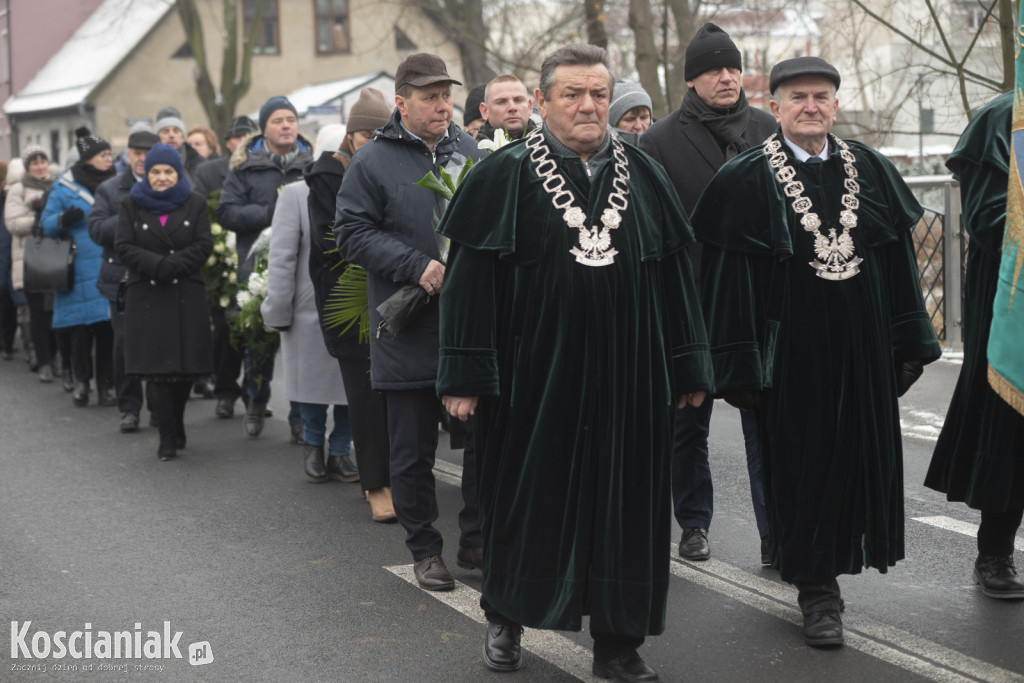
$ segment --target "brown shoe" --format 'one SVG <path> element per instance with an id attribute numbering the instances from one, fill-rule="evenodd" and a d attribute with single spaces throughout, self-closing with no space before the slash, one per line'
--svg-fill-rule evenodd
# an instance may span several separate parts
<path id="1" fill-rule="evenodd" d="M 393 506 L 390 489 L 389 487 L 381 487 L 375 489 L 366 491 L 365 496 L 371 507 L 373 521 L 380 523 L 392 523 L 398 520 Z"/>
<path id="2" fill-rule="evenodd" d="M 483 571 L 483 565 L 482 548 L 478 547 L 474 548 L 469 548 L 460 546 L 457 555 L 457 563 L 459 567 L 469 570 L 477 569 Z"/>
<path id="3" fill-rule="evenodd" d="M 415 578 L 422 588 L 432 591 L 450 590 L 454 588 L 454 580 L 440 555 L 433 555 L 415 562 L 413 566 Z"/>

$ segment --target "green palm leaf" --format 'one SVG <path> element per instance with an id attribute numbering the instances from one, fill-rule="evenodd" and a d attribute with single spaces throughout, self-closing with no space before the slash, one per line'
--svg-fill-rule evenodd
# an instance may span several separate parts
<path id="1" fill-rule="evenodd" d="M 327 329 L 342 327 L 338 335 L 345 334 L 355 323 L 359 325 L 359 343 L 368 343 L 370 337 L 368 299 L 366 285 L 366 271 L 362 267 L 349 263 L 330 290 L 324 306 L 324 324 Z"/>

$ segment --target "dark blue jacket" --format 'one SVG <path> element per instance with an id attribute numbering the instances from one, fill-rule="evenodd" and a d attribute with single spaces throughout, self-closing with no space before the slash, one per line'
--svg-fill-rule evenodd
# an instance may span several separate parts
<path id="1" fill-rule="evenodd" d="M 354 155 L 344 176 L 338 196 L 335 235 L 342 258 L 366 268 L 371 330 L 371 383 L 376 390 L 401 390 L 434 387 L 438 362 L 438 306 L 435 298 L 419 313 L 413 322 L 397 336 L 379 328 L 381 320 L 375 308 L 405 284 L 416 285 L 431 259 L 440 259 L 436 227 L 446 203 L 435 193 L 415 185 L 428 171 L 438 175 L 440 167 L 483 157 L 475 140 L 453 123 L 449 126 L 446 137 L 435 144 L 433 153 L 424 142 L 411 136 L 400 124 L 400 114 L 396 111 L 388 124 L 374 132 L 373 138 Z"/>
<path id="2" fill-rule="evenodd" d="M 133 171 L 129 168 L 120 174 L 103 182 L 97 189 L 93 208 L 87 219 L 89 237 L 102 248 L 102 261 L 96 285 L 101 294 L 110 301 L 114 301 L 125 269 L 114 247 L 115 234 L 118 222 L 118 215 L 121 203 L 128 195 L 136 181 Z"/>
<path id="3" fill-rule="evenodd" d="M 301 135 L 297 141 L 300 152 L 283 171 L 273 162 L 265 150 L 265 138 L 261 135 L 239 146 L 232 155 L 216 212 L 218 220 L 223 227 L 236 233 L 236 247 L 239 258 L 238 279 L 243 283 L 251 271 L 251 264 L 246 263 L 246 257 L 262 230 L 270 226 L 280 187 L 288 183 L 303 179 L 303 168 L 312 161 L 312 146 Z"/>

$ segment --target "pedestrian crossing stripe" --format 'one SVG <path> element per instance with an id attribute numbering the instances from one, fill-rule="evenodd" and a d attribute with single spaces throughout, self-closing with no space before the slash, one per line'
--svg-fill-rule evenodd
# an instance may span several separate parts
<path id="1" fill-rule="evenodd" d="M 969 536 L 973 538 L 977 538 L 978 525 L 945 516 L 933 516 L 929 517 L 919 517 L 912 520 L 946 530 L 951 531 Z M 1024 552 L 1024 540 L 1018 536 L 1015 540 L 1014 546 L 1017 551 Z"/>

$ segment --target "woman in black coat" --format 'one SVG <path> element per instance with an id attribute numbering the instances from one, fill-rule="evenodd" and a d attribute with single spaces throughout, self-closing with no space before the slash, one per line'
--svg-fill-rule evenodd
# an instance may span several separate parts
<path id="1" fill-rule="evenodd" d="M 185 405 L 194 379 L 211 373 L 212 348 L 209 312 L 201 268 L 211 253 L 213 244 L 206 204 L 202 197 L 191 192 L 178 152 L 168 145 L 156 144 L 146 156 L 145 177 L 134 186 L 120 208 L 114 248 L 128 270 L 125 283 L 125 373 L 146 379 L 147 398 L 159 428 L 160 442 L 157 454 L 161 460 L 171 460 L 186 443 L 183 419 Z"/>

